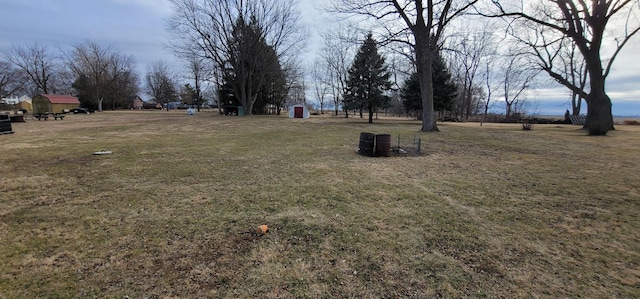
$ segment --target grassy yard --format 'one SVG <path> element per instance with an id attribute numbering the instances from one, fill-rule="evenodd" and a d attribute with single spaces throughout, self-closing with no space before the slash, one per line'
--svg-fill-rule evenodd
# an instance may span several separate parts
<path id="1" fill-rule="evenodd" d="M 556 298 L 561 297 L 640 298 L 640 126 L 619 126 L 606 137 L 589 137 L 575 126 L 536 125 L 533 131 L 522 131 L 520 125 L 439 124 L 441 133 L 419 133 L 419 123 L 404 119 L 381 119 L 372 124 L 358 118 L 347 119 L 327 117 L 298 120 L 272 116 L 226 117 L 209 112 L 190 117 L 181 112 L 108 112 L 91 115 L 70 115 L 62 121 L 31 121 L 13 124 L 15 135 L 0 135 L 0 298 L 291 298 Z M 425 155 L 415 157 L 370 158 L 355 154 L 360 132 L 418 135 L 423 139 Z M 247 233 L 260 224 L 267 224 L 271 231 L 263 237 Z M 93 152 L 105 149 L 113 154 L 94 157 Z"/>

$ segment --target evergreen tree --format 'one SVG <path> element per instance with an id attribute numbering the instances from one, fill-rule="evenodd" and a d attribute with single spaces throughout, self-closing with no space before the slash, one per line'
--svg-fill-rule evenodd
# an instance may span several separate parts
<path id="1" fill-rule="evenodd" d="M 403 86 L 400 91 L 402 91 L 400 95 L 402 99 L 404 108 L 406 112 L 418 112 L 422 110 L 422 104 L 420 88 L 419 83 L 418 72 L 413 72 L 410 77 L 406 79 Z"/>
<path id="2" fill-rule="evenodd" d="M 247 22 L 241 15 L 234 24 L 232 34 L 230 57 L 223 75 L 223 80 L 221 88 L 224 92 L 220 98 L 234 106 L 243 106 L 246 114 L 264 114 L 268 104 L 281 103 L 284 96 L 281 91 L 286 88 L 284 72 L 281 67 L 277 53 L 274 47 L 266 42 L 263 29 L 258 23 L 256 17 L 251 16 Z"/>
<path id="3" fill-rule="evenodd" d="M 281 106 L 283 106 L 288 92 L 286 77 L 285 73 L 277 57 L 275 50 L 271 47 L 269 47 L 270 51 L 266 55 L 272 55 L 272 59 L 266 60 L 262 67 L 261 73 L 262 71 L 264 74 L 264 82 L 261 86 L 256 99 L 253 110 L 253 114 L 264 114 L 268 112 L 267 105 L 273 105 L 276 107 L 276 111 L 279 111 Z"/>
<path id="4" fill-rule="evenodd" d="M 369 34 L 356 55 L 353 64 L 349 70 L 343 99 L 344 108 L 348 110 L 353 109 L 367 109 L 369 113 L 369 123 L 373 122 L 373 114 L 376 109 L 384 107 L 390 99 L 383 92 L 391 88 L 390 78 L 390 74 L 385 65 L 385 59 L 378 52 L 376 41 L 372 38 L 372 34 Z"/>
<path id="5" fill-rule="evenodd" d="M 437 111 L 453 110 L 453 109 L 458 92 L 458 87 L 452 79 L 452 75 L 447 68 L 444 58 L 438 53 L 433 62 L 433 74 L 434 110 Z M 404 86 L 401 90 L 401 96 L 403 100 L 403 104 L 407 112 L 416 112 L 422 110 L 422 102 L 418 78 L 418 74 L 415 72 L 404 82 Z"/>

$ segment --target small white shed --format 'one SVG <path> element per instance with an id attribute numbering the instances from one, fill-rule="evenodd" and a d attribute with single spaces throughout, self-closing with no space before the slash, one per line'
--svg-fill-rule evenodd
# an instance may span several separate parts
<path id="1" fill-rule="evenodd" d="M 304 105 L 295 105 L 289 108 L 289 118 L 303 118 L 305 119 L 309 118 L 309 113 L 308 108 Z"/>

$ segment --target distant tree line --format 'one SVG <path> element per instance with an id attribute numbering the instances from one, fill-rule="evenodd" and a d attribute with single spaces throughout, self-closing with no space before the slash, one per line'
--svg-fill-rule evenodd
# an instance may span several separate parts
<path id="1" fill-rule="evenodd" d="M 148 94 L 153 102 L 167 107 L 167 103 L 177 101 L 200 108 L 209 99 L 215 98 L 208 87 L 207 81 L 210 70 L 199 60 L 186 61 L 186 74 L 182 75 L 163 61 L 156 61 L 148 66 L 142 82 L 136 70 L 136 63 L 132 56 L 123 54 L 111 46 L 102 46 L 89 40 L 74 44 L 67 50 L 51 49 L 38 44 L 26 45 L 14 45 L 0 57 L 0 97 L 26 95 L 33 97 L 40 94 L 68 94 L 78 97 L 82 107 L 98 110 L 108 109 L 110 110 L 131 108 L 132 100 L 141 92 Z M 179 84 L 186 81 L 190 83 Z"/>
<path id="2" fill-rule="evenodd" d="M 373 38 L 372 34 L 368 34 L 359 49 L 346 73 L 346 78 L 344 82 L 344 90 L 342 96 L 342 105 L 347 118 L 349 110 L 359 111 L 361 119 L 364 111 L 368 111 L 369 123 L 373 122 L 373 113 L 392 107 L 391 103 L 393 91 L 391 79 L 392 75 L 388 68 L 383 55 L 378 52 L 378 44 Z M 438 52 L 432 66 L 434 110 L 441 112 L 454 111 L 459 92 L 459 83 L 454 80 L 443 57 Z M 399 99 L 404 112 L 416 115 L 421 119 L 423 106 L 418 74 L 414 70 L 400 87 Z"/>
<path id="3" fill-rule="evenodd" d="M 33 97 L 39 94 L 69 94 L 77 96 L 80 100 L 83 107 L 96 109 L 100 109 L 103 105 L 109 109 L 128 108 L 127 97 L 138 93 L 139 87 L 138 75 L 135 70 L 135 62 L 131 56 L 123 55 L 110 47 L 102 47 L 90 41 L 74 44 L 69 51 L 54 51 L 38 44 L 26 45 L 14 45 L 5 53 L 0 61 L 0 78 L 9 78 L 0 82 L 0 92 L 1 96 L 18 95 L 26 95 Z"/>

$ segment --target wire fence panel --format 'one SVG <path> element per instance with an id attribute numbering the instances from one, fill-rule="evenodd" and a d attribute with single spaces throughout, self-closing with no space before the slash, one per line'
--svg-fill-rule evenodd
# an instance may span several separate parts
<path id="1" fill-rule="evenodd" d="M 416 135 L 403 135 L 400 134 L 396 135 L 392 144 L 392 152 L 397 155 L 402 156 L 415 156 L 424 154 L 424 146 L 422 143 L 421 137 Z"/>
<path id="2" fill-rule="evenodd" d="M 417 156 L 425 154 L 425 146 L 420 136 L 416 135 L 404 135 L 376 134 L 364 132 L 360 133 L 360 138 L 357 150 L 358 154 L 365 156 L 374 157 L 407 156 Z"/>

